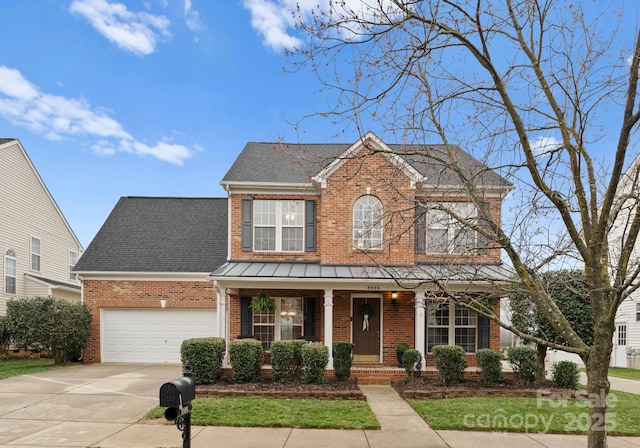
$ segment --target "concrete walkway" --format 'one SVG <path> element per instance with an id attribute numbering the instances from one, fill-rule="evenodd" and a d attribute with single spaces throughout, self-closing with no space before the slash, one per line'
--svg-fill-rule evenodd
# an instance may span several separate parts
<path id="1" fill-rule="evenodd" d="M 139 419 L 150 409 L 157 405 L 159 388 L 166 380 L 181 376 L 180 366 L 120 365 L 100 364 L 67 368 L 7 379 L 0 381 L 0 448 L 51 447 L 153 448 L 182 446 L 181 434 L 173 424 L 145 424 Z M 192 427 L 192 448 L 222 447 L 309 448 L 319 447 L 348 448 L 420 447 L 425 448 L 467 448 L 500 444 L 528 448 L 569 448 L 586 446 L 586 436 L 454 431 L 433 431 L 390 386 L 362 385 L 362 389 L 370 406 L 381 426 L 381 430 L 332 430 L 281 428 Z M 622 437 L 609 437 L 609 446 L 615 448 L 640 448 L 640 438 Z M 612 389 L 640 392 L 640 384 L 612 378 Z"/>
<path id="2" fill-rule="evenodd" d="M 640 394 L 640 381 L 626 379 L 609 376 L 609 380 L 611 387 L 611 391 L 619 391 L 626 392 L 634 394 Z M 587 377 L 585 373 L 581 371 L 580 376 L 580 380 L 581 384 L 587 384 Z"/>

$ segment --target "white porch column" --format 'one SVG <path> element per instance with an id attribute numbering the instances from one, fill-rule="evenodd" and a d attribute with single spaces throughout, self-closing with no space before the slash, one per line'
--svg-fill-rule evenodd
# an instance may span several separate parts
<path id="1" fill-rule="evenodd" d="M 416 350 L 420 351 L 422 355 L 422 370 L 426 368 L 425 352 L 426 348 L 425 339 L 426 330 L 425 319 L 425 297 L 423 291 L 416 291 L 414 304 L 415 312 L 415 342 L 414 340 Z"/>
<path id="2" fill-rule="evenodd" d="M 226 321 L 227 309 L 226 292 L 226 288 L 221 287 L 216 284 L 217 300 L 217 336 L 225 339 L 226 345 L 227 347 L 226 352 L 227 355 L 229 351 L 228 348 L 229 342 L 227 336 L 227 328 Z M 223 360 L 223 367 L 228 367 L 226 354 Z"/>
<path id="3" fill-rule="evenodd" d="M 329 361 L 326 369 L 333 369 L 332 344 L 333 320 L 333 289 L 324 289 L 324 345 L 328 348 L 329 354 Z"/>

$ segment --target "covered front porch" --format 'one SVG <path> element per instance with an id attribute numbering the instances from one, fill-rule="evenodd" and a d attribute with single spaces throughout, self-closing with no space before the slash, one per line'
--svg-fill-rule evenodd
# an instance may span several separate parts
<path id="1" fill-rule="evenodd" d="M 329 348 L 330 357 L 327 369 L 333 369 L 332 344 L 338 340 L 354 343 L 354 362 L 351 374 L 362 379 L 380 377 L 391 378 L 404 376 L 404 370 L 399 367 L 396 351 L 398 344 L 404 343 L 423 354 L 422 367 L 427 373 L 434 364 L 429 353 L 430 347 L 437 344 L 455 344 L 464 346 L 470 366 L 476 365 L 475 352 L 478 348 L 499 348 L 499 329 L 497 325 L 446 299 L 438 285 L 429 281 L 434 279 L 436 272 L 433 267 L 417 269 L 346 266 L 329 266 L 312 263 L 254 262 L 229 262 L 212 274 L 217 293 L 219 335 L 228 341 L 239 338 L 252 337 L 261 341 L 267 354 L 271 341 L 287 339 L 302 339 L 323 344 Z M 477 267 L 447 272 L 448 285 L 453 289 L 490 293 L 498 299 L 502 293 L 494 283 L 478 280 L 480 276 L 507 279 L 507 271 L 499 266 L 492 266 L 479 271 Z M 255 313 L 250 306 L 251 301 L 262 290 L 275 301 L 274 311 Z M 500 300 L 495 300 L 497 313 Z"/>

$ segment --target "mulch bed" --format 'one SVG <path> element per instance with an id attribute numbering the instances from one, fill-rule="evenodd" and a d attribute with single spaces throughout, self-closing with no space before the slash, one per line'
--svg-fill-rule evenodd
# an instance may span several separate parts
<path id="1" fill-rule="evenodd" d="M 367 400 L 354 380 L 339 382 L 331 379 L 322 384 L 309 384 L 297 382 L 287 383 L 276 382 L 269 379 L 254 383 L 236 383 L 229 379 L 223 379 L 213 384 L 196 386 L 196 397 L 228 397 L 255 396 L 285 398 L 343 399 L 358 400 Z"/>
<path id="2" fill-rule="evenodd" d="M 506 379 L 502 382 L 491 387 L 486 387 L 480 379 L 467 379 L 461 383 L 445 387 L 437 378 L 429 377 L 422 377 L 410 382 L 404 380 L 392 382 L 392 387 L 398 392 L 401 397 L 419 399 L 438 399 L 468 397 L 511 397 L 556 398 L 560 397 L 571 399 L 576 399 L 576 391 L 558 388 L 548 381 L 535 382 L 526 387 L 514 380 Z"/>

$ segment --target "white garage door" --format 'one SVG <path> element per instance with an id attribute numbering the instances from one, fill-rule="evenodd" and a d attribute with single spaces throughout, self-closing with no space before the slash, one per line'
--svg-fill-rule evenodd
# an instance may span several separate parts
<path id="1" fill-rule="evenodd" d="M 216 335 L 216 310 L 179 310 L 157 309 L 152 310 L 130 309 L 102 309 L 102 362 L 163 363 L 180 363 L 180 348 L 183 340 L 198 337 L 210 337 Z"/>

